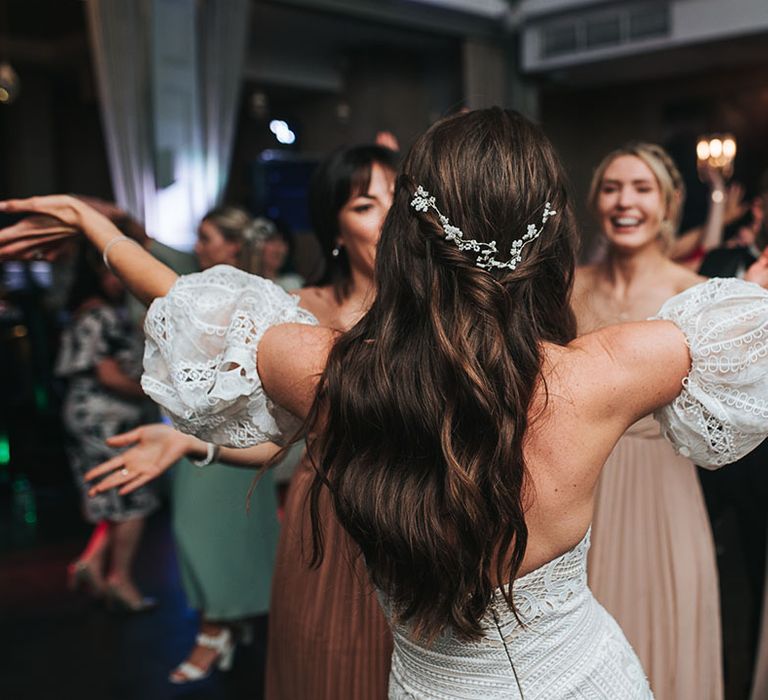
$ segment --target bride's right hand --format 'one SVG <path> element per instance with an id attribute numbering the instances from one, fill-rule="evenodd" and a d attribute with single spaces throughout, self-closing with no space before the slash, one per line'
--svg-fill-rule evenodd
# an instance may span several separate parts
<path id="1" fill-rule="evenodd" d="M 0 260 L 19 259 L 23 260 L 38 257 L 45 257 L 49 259 L 56 256 L 66 242 L 83 231 L 86 224 L 97 223 L 111 234 L 120 234 L 107 218 L 86 204 L 74 197 L 67 195 L 48 195 L 21 199 L 11 199 L 0 202 L 0 212 L 15 214 L 27 214 L 40 216 L 29 216 L 7 227 L 0 229 Z"/>
<path id="2" fill-rule="evenodd" d="M 180 432 L 165 424 L 157 423 L 141 426 L 131 431 L 113 436 L 106 441 L 112 447 L 130 447 L 125 451 L 85 473 L 85 480 L 90 482 L 101 477 L 105 477 L 89 490 L 89 495 L 93 496 L 119 486 L 119 494 L 123 495 L 133 491 L 161 475 L 180 459 L 194 450 L 196 438 Z"/>
<path id="3" fill-rule="evenodd" d="M 33 215 L 24 218 L 10 225 L 0 229 L 0 260 L 28 260 L 41 259 L 52 260 L 58 257 L 69 248 L 69 244 L 79 232 L 77 229 L 47 215 Z"/>

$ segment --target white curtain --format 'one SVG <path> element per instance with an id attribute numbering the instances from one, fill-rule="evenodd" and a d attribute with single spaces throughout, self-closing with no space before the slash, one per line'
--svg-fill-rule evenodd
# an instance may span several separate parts
<path id="1" fill-rule="evenodd" d="M 85 0 L 112 182 L 117 203 L 143 222 L 152 234 L 172 245 L 188 246 L 194 235 L 194 224 L 207 210 L 221 201 L 230 164 L 248 32 L 249 0 L 165 0 Z M 167 32 L 168 7 L 197 11 L 197 36 L 189 41 L 174 41 L 180 38 L 163 34 L 162 40 L 172 43 L 175 51 L 182 51 L 194 67 L 194 85 L 179 85 L 180 93 L 196 96 L 197 108 L 179 110 L 176 127 L 169 123 L 169 109 L 151 96 L 159 90 L 164 94 L 173 75 L 162 60 L 153 60 L 153 30 Z M 179 166 L 174 168 L 172 185 L 158 192 L 156 180 L 158 154 L 163 153 L 160 163 L 168 163 L 168 128 L 180 137 L 170 157 Z M 190 31 L 179 25 L 178 32 Z"/>
<path id="2" fill-rule="evenodd" d="M 219 204 L 223 193 L 230 165 L 236 124 L 249 24 L 249 0 L 206 0 L 202 4 L 200 18 L 201 89 L 204 155 L 204 189 L 207 198 L 206 209 Z"/>
<path id="3" fill-rule="evenodd" d="M 155 214 L 155 193 L 152 118 L 149 102 L 150 86 L 148 17 L 149 7 L 143 0 L 87 0 L 86 9 L 111 177 L 117 203 L 152 230 Z"/>

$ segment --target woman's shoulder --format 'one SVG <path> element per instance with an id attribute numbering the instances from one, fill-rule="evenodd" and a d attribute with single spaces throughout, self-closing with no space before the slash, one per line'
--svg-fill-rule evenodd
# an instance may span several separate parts
<path id="1" fill-rule="evenodd" d="M 314 399 L 319 378 L 323 374 L 328 356 L 339 333 L 327 327 L 293 323 L 286 323 L 271 327 L 264 335 L 259 346 L 258 359 L 258 371 L 267 394 L 271 399 L 296 416 L 305 417 Z"/>
<path id="2" fill-rule="evenodd" d="M 682 379 L 688 374 L 690 359 L 685 339 L 680 330 L 670 322 L 641 321 L 612 325 L 581 335 L 551 357 L 556 357 L 563 372 L 582 400 L 592 401 L 599 410 L 622 410 L 621 403 L 629 407 L 635 404 L 648 408 L 639 417 L 672 400 L 680 392 Z"/>
<path id="3" fill-rule="evenodd" d="M 574 293 L 582 292 L 588 289 L 593 288 L 597 279 L 599 267 L 597 264 L 588 264 L 578 266 L 575 270 L 573 283 Z"/>
<path id="4" fill-rule="evenodd" d="M 339 306 L 333 288 L 329 287 L 310 286 L 291 292 L 295 295 L 299 297 L 300 306 L 311 313 L 321 324 L 330 325 L 332 319 L 338 314 Z"/>
<path id="5" fill-rule="evenodd" d="M 702 276 L 688 268 L 670 261 L 669 274 L 669 278 L 675 294 L 679 294 L 689 288 L 705 281 L 707 278 Z"/>

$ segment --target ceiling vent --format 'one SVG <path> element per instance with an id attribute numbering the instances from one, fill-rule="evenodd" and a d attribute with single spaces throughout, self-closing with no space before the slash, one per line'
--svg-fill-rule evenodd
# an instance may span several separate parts
<path id="1" fill-rule="evenodd" d="M 637 42 L 668 37 L 671 32 L 670 9 L 667 2 L 623 3 L 618 7 L 587 11 L 545 20 L 539 24 L 540 40 L 540 60 L 575 56 L 613 47 L 625 47 Z"/>

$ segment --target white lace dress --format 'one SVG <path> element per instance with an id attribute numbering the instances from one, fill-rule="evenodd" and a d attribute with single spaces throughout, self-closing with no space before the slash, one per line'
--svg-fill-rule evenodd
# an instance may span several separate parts
<path id="1" fill-rule="evenodd" d="M 614 620 L 595 600 L 585 582 L 589 532 L 577 547 L 516 581 L 513 589 L 524 625 L 520 627 L 499 593 L 483 619 L 485 634 L 479 642 L 466 643 L 447 629 L 431 647 L 413 639 L 407 627 L 393 623 L 395 645 L 389 691 L 391 698 L 496 698 L 613 700 L 652 697 L 640 663 Z M 297 300 L 268 282 L 230 268 L 216 267 L 206 272 L 181 278 L 167 296 L 154 302 L 147 315 L 144 389 L 171 414 L 179 428 L 220 444 L 242 447 L 290 435 L 296 420 L 270 402 L 262 389 L 255 365 L 258 341 L 269 326 L 288 322 L 313 323 L 315 319 L 297 307 Z M 664 433 L 681 454 L 702 465 L 718 466 L 734 461 L 760 443 L 768 432 L 768 293 L 755 285 L 734 279 L 706 281 L 667 301 L 657 317 L 675 322 L 687 337 L 693 364 L 678 398 L 656 414 Z M 392 620 L 385 596 L 381 604 Z"/>

